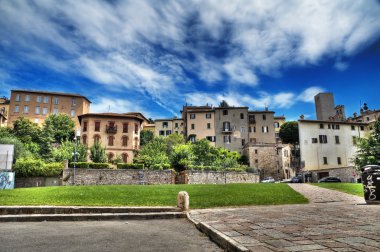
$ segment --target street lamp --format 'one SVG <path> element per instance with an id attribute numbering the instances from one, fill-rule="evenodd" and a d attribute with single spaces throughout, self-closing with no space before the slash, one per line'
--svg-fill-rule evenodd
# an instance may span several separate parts
<path id="1" fill-rule="evenodd" d="M 73 154 L 74 156 L 74 165 L 73 180 L 75 186 L 75 172 L 77 159 L 77 155 L 80 153 L 77 152 L 78 138 L 80 138 L 81 133 L 80 129 L 76 129 L 75 134 L 75 138 L 74 136 L 75 142 L 75 149 Z"/>

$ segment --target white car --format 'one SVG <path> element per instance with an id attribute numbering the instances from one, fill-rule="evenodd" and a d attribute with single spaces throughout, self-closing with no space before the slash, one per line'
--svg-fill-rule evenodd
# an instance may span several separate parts
<path id="1" fill-rule="evenodd" d="M 266 177 L 268 178 L 265 178 L 260 182 L 265 183 L 275 183 L 275 182 L 274 178 L 270 177 Z"/>

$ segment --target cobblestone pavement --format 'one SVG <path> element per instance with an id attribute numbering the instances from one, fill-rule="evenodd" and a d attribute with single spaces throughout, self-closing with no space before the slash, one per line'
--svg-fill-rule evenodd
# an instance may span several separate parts
<path id="1" fill-rule="evenodd" d="M 291 185 L 294 189 L 307 197 L 311 203 L 307 204 L 272 206 L 261 206 L 241 208 L 225 208 L 198 210 L 191 211 L 190 216 L 195 222 L 202 222 L 221 232 L 229 238 L 248 249 L 255 252 L 267 251 L 380 251 L 380 205 L 366 205 L 364 199 L 342 193 L 305 184 Z"/>

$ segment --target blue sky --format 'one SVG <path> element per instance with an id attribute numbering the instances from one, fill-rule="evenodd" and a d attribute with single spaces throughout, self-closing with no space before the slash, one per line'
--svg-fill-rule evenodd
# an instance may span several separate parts
<path id="1" fill-rule="evenodd" d="M 249 107 L 253 110 L 259 110 L 267 106 L 278 115 L 284 115 L 289 119 L 296 119 L 303 113 L 306 118 L 315 119 L 315 113 L 313 96 L 321 91 L 334 92 L 335 104 L 345 104 L 348 117 L 360 109 L 360 101 L 367 102 L 370 109 L 380 109 L 380 2 L 372 0 L 303 1 L 299 0 L 233 1 L 226 0 L 130 1 L 15 1 L 0 0 L 0 95 L 10 96 L 10 89 L 31 89 L 78 93 L 86 96 L 92 101 L 91 112 L 120 112 L 139 111 L 152 118 L 171 117 L 178 114 L 183 104 L 202 105 L 207 104 L 218 105 L 223 98 L 231 105 Z"/>

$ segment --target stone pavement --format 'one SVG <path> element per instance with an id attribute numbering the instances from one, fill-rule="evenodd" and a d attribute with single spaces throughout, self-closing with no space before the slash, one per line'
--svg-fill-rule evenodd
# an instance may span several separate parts
<path id="1" fill-rule="evenodd" d="M 288 184 L 293 188 L 307 197 L 311 203 L 307 204 L 272 206 L 260 206 L 241 208 L 226 208 L 195 210 L 191 211 L 189 215 L 195 223 L 203 224 L 216 232 L 221 236 L 235 244 L 235 250 L 240 251 L 355 251 L 380 251 L 380 205 L 366 205 L 363 198 L 350 195 L 306 184 Z"/>

